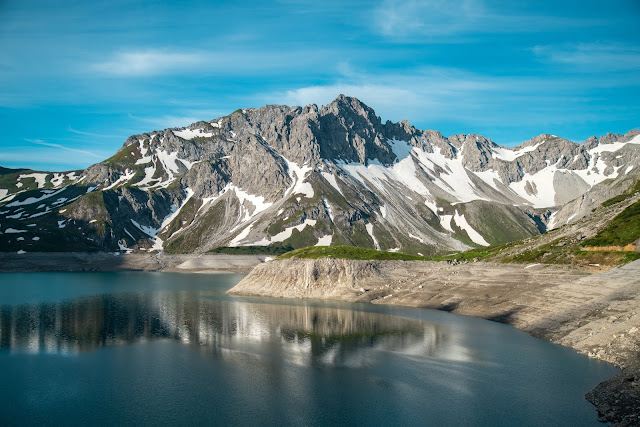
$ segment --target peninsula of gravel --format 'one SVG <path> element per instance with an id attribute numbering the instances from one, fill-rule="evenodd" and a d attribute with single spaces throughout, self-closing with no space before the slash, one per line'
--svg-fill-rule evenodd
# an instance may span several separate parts
<path id="1" fill-rule="evenodd" d="M 532 335 L 576 350 L 597 359 L 622 367 L 622 373 L 600 384 L 585 397 L 597 407 L 602 420 L 618 425 L 637 425 L 640 421 L 640 260 L 596 275 L 567 265 L 483 263 L 466 263 L 398 260 L 362 260 L 329 258 L 303 259 L 294 257 L 259 264 L 237 285 L 227 293 L 235 295 L 327 299 L 432 308 L 507 323 Z"/>

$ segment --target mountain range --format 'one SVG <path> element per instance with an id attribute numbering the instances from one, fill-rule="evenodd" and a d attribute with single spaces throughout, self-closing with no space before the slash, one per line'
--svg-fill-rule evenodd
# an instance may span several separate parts
<path id="1" fill-rule="evenodd" d="M 275 250 L 317 245 L 351 245 L 426 255 L 462 250 L 526 238 L 583 218 L 603 201 L 624 192 L 634 184 L 640 172 L 640 131 L 631 129 L 626 135 L 610 134 L 578 143 L 544 133 L 512 149 L 503 147 L 478 134 L 462 134 L 446 137 L 436 130 L 418 130 L 407 122 L 382 122 L 373 110 L 355 98 L 342 95 L 326 106 L 291 106 L 269 105 L 256 109 L 243 109 L 218 119 L 131 136 L 115 155 L 82 171 L 52 172 L 0 168 L 0 251 L 164 251 L 176 253 L 202 253 L 221 247 L 264 246 Z"/>

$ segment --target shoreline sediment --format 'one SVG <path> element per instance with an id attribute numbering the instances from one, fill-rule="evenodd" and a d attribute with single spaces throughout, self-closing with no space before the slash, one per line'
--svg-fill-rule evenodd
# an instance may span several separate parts
<path id="1" fill-rule="evenodd" d="M 52 272 L 56 271 L 77 272 L 145 271 L 195 273 L 249 273 L 255 266 L 270 258 L 264 255 L 188 254 L 172 254 L 160 253 L 150 254 L 138 253 L 128 254 L 100 252 L 96 253 L 70 252 L 49 253 L 45 252 L 37 252 L 22 254 L 0 252 L 0 272 Z"/>

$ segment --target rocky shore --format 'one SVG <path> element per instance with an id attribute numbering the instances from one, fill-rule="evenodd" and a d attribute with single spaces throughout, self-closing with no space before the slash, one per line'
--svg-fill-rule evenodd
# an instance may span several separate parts
<path id="1" fill-rule="evenodd" d="M 361 261 L 323 258 L 318 260 L 304 259 L 278 260 L 257 265 L 236 287 L 230 290 L 229 294 L 298 298 L 318 298 L 432 308 L 507 323 L 533 335 L 576 350 L 591 357 L 611 363 L 622 368 L 622 373 L 599 385 L 586 396 L 597 408 L 603 421 L 613 422 L 617 425 L 637 425 L 640 421 L 640 260 L 600 274 L 592 274 L 565 266 L 536 264 L 530 265 L 480 263 L 459 264 L 416 261 Z"/>
<path id="2" fill-rule="evenodd" d="M 72 252 L 50 253 L 40 253 L 36 252 L 21 254 L 0 252 L 0 272 L 68 271 L 151 271 L 201 273 L 248 273 L 255 266 L 265 261 L 268 257 L 261 255 L 227 255 L 223 254 L 181 255 L 173 255 L 164 253 L 148 254 L 132 253 L 134 254 L 108 253 L 103 252 L 95 253 Z"/>

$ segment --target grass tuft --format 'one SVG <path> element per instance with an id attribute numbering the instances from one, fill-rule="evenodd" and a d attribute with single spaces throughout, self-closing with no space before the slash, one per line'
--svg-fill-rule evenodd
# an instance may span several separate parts
<path id="1" fill-rule="evenodd" d="M 212 249 L 207 252 L 212 253 L 216 253 L 238 255 L 280 255 L 288 252 L 293 250 L 293 247 L 289 246 L 240 246 L 236 247 L 219 247 Z"/>
<path id="2" fill-rule="evenodd" d="M 301 258 L 313 259 L 326 258 L 352 259 L 357 260 L 425 260 L 424 257 L 397 252 L 387 252 L 366 248 L 351 246 L 316 246 L 298 249 L 291 251 L 279 256 L 278 259 Z"/>

